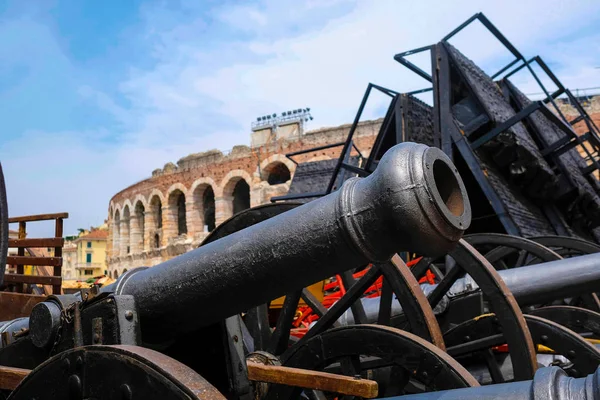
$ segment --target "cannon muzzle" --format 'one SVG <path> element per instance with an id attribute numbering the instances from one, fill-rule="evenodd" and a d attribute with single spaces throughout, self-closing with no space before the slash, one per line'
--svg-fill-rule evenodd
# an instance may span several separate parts
<path id="1" fill-rule="evenodd" d="M 134 270 L 122 276 L 116 284 L 106 288 L 118 294 L 133 295 L 139 310 L 143 335 L 145 340 L 155 333 L 163 337 L 166 331 L 173 333 L 192 331 L 346 270 L 390 259 L 395 252 L 409 250 L 433 256 L 443 254 L 454 246 L 470 223 L 471 211 L 465 187 L 450 159 L 439 149 L 413 143 L 404 143 L 391 148 L 381 160 L 375 172 L 367 178 L 351 178 L 336 192 L 228 236 L 151 268 Z"/>

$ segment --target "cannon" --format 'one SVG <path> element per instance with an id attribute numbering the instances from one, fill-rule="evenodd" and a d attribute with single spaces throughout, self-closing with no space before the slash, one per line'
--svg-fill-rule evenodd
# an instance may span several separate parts
<path id="1" fill-rule="evenodd" d="M 573 297 L 581 294 L 594 292 L 600 288 L 600 253 L 596 253 L 572 258 L 554 261 L 513 269 L 498 271 L 500 276 L 520 306 L 526 306 L 547 303 L 564 298 Z M 448 295 L 436 310 L 438 314 L 453 306 L 452 299 L 476 293 L 480 290 L 479 286 L 469 275 L 457 281 L 449 290 Z M 379 298 L 362 298 L 362 302 L 369 322 L 376 322 L 379 310 Z M 355 324 L 351 310 L 345 312 L 340 321 L 344 325 Z M 437 285 L 423 283 L 421 287 L 425 294 L 431 293 Z M 392 315 L 396 316 L 403 312 L 399 304 L 393 303 Z M 545 279 L 537 279 L 542 274 Z M 570 277 L 566 281 L 565 276 Z"/>
<path id="2" fill-rule="evenodd" d="M 584 378 L 569 378 L 559 367 L 548 367 L 538 371 L 533 380 L 529 381 L 510 383 L 449 391 L 432 392 L 423 394 L 403 396 L 392 399 L 397 400 L 446 400 L 463 399 L 496 400 L 504 399 L 511 400 L 533 400 L 544 399 L 567 400 L 589 400 L 598 398 L 600 394 L 600 370 Z"/>
<path id="3" fill-rule="evenodd" d="M 248 347 L 247 332 L 239 325 L 231 325 L 236 315 L 267 301 L 332 275 L 364 266 L 373 262 L 386 262 L 397 252 L 408 249 L 432 256 L 442 255 L 455 246 L 470 223 L 470 206 L 462 180 L 448 157 L 438 149 L 412 143 L 405 143 L 390 149 L 381 160 L 375 173 L 366 178 L 349 179 L 338 191 L 151 268 L 139 268 L 122 275 L 116 283 L 102 289 L 73 295 L 54 295 L 35 306 L 24 329 L 23 322 L 6 326 L 18 326 L 21 330 L 6 332 L 18 339 L 4 345 L 0 352 L 0 366 L 8 369 L 33 369 L 10 398 L 56 397 L 67 391 L 75 398 L 92 395 L 103 384 L 89 377 L 101 365 L 132 376 L 145 369 L 162 372 L 155 376 L 157 386 L 176 385 L 188 395 L 194 390 L 182 387 L 181 370 L 205 392 L 215 393 L 213 386 L 230 397 L 241 396 L 232 392 L 241 371 L 231 371 L 243 365 L 227 361 L 240 356 L 236 344 Z M 125 399 L 133 392 L 151 397 L 159 393 L 135 380 L 122 384 L 123 376 L 115 376 L 115 381 L 103 383 L 117 385 Z M 35 394 L 40 381 L 54 381 L 52 390 Z M 223 343 L 227 332 L 236 332 L 231 343 Z M 195 378 L 198 371 L 211 383 Z M 206 362 L 205 357 L 220 361 Z"/>

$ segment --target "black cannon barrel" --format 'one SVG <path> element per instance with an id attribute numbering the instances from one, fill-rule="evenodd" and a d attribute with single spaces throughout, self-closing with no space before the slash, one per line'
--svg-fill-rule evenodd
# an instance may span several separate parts
<path id="1" fill-rule="evenodd" d="M 600 253 L 596 253 L 528 266 L 506 270 L 498 272 L 521 306 L 537 304 L 587 293 L 595 292 L 600 290 Z"/>
<path id="2" fill-rule="evenodd" d="M 449 158 L 438 149 L 415 143 L 404 143 L 393 147 L 382 158 L 375 172 L 368 177 L 348 179 L 338 191 L 240 231 L 151 268 L 129 271 L 115 284 L 106 288 L 120 294 L 134 295 L 139 310 L 144 340 L 170 333 L 187 332 L 220 320 L 346 270 L 358 267 L 370 262 L 388 260 L 396 251 L 409 250 L 432 255 L 443 254 L 453 247 L 470 223 L 471 210 L 464 184 Z"/>
<path id="3" fill-rule="evenodd" d="M 548 367 L 538 369 L 533 380 L 459 389 L 441 391 L 387 398 L 389 400 L 544 400 L 548 399 L 555 400 L 600 400 L 600 369 L 584 378 L 576 378 L 568 377 L 564 371 L 558 367 Z"/>

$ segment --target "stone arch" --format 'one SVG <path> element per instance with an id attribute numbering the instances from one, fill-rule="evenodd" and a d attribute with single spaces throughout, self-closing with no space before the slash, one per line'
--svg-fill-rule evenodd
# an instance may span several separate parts
<path id="1" fill-rule="evenodd" d="M 164 198 L 161 193 L 157 191 L 153 191 L 149 198 L 148 205 L 145 214 L 145 243 L 147 243 L 147 249 L 152 249 L 162 247 L 162 231 L 163 223 L 162 210 L 164 202 Z"/>
<path id="2" fill-rule="evenodd" d="M 123 210 L 120 227 L 121 227 L 120 242 L 120 256 L 127 256 L 130 252 L 130 225 L 131 211 L 130 202 L 127 200 L 124 205 Z"/>
<path id="3" fill-rule="evenodd" d="M 122 209 L 121 205 L 117 203 L 116 205 L 115 203 L 113 219 L 115 219 L 118 212 L 120 214 L 122 213 Z"/>
<path id="4" fill-rule="evenodd" d="M 275 185 L 284 183 L 288 182 L 291 178 L 291 171 L 286 164 L 280 161 L 273 161 L 261 169 L 261 174 L 264 180 L 266 180 L 269 185 Z"/>
<path id="5" fill-rule="evenodd" d="M 259 168 L 264 180 L 267 180 L 269 170 L 280 163 L 286 166 L 290 173 L 290 177 L 293 176 L 297 165 L 288 158 L 281 154 L 274 154 L 269 157 L 263 160 L 260 164 Z"/>
<path id="6" fill-rule="evenodd" d="M 144 250 L 145 228 L 145 216 L 146 208 L 143 201 L 141 199 L 137 199 L 134 203 L 133 212 L 131 217 L 130 228 L 130 245 L 132 254 L 138 254 Z"/>
<path id="7" fill-rule="evenodd" d="M 159 198 L 162 203 L 165 203 L 165 197 L 163 193 L 157 189 L 153 189 L 148 197 L 148 204 L 149 204 L 152 198 L 156 196 Z"/>
<path id="8" fill-rule="evenodd" d="M 222 213 L 221 218 L 216 218 L 220 223 L 233 215 L 250 207 L 251 202 L 250 195 L 250 189 L 252 181 L 251 177 L 246 171 L 240 170 L 233 170 L 226 175 L 222 182 L 222 189 L 223 193 L 222 200 Z"/>
<path id="9" fill-rule="evenodd" d="M 181 183 L 175 183 L 171 185 L 167 191 L 166 199 L 167 198 L 168 199 L 172 194 L 175 190 L 179 190 L 181 192 L 187 197 L 188 193 L 188 191 L 186 187 Z"/>
<path id="10" fill-rule="evenodd" d="M 186 188 L 181 184 L 177 183 L 172 185 L 167 196 L 167 214 L 166 223 L 163 228 L 164 236 L 167 238 L 174 237 L 187 234 L 186 196 L 187 192 Z"/>
<path id="11" fill-rule="evenodd" d="M 191 205 L 192 213 L 189 213 L 188 224 L 194 227 L 196 232 L 210 232 L 216 227 L 215 210 L 215 191 L 216 183 L 210 178 L 203 178 L 196 180 L 189 190 L 193 201 Z"/>
<path id="12" fill-rule="evenodd" d="M 118 210 L 118 207 L 115 212 L 112 224 L 113 228 L 113 242 L 112 246 L 113 252 L 113 256 L 119 256 L 120 254 L 120 232 L 121 234 L 120 225 L 121 221 L 119 208 Z"/>
<path id="13" fill-rule="evenodd" d="M 113 272 L 113 279 L 118 279 L 119 275 L 118 276 L 118 271 L 115 269 Z"/>
<path id="14" fill-rule="evenodd" d="M 138 203 L 139 202 L 141 202 L 144 207 L 147 207 L 148 203 L 146 198 L 141 194 L 137 194 L 132 204 L 134 205 Z"/>
<path id="15" fill-rule="evenodd" d="M 125 207 L 128 207 L 130 211 L 133 209 L 133 206 L 130 200 L 128 199 L 126 199 L 123 203 L 123 209 L 125 209 Z"/>

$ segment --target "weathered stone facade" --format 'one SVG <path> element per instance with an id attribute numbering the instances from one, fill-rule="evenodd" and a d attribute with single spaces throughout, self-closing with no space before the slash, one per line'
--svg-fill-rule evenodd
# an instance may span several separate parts
<path id="1" fill-rule="evenodd" d="M 161 169 L 154 170 L 151 177 L 135 184 L 114 195 L 109 204 L 108 216 L 109 232 L 107 251 L 108 272 L 114 279 L 130 268 L 142 266 L 152 266 L 197 247 L 214 227 L 229 218 L 237 211 L 269 202 L 271 197 L 286 194 L 297 165 L 284 156 L 288 153 L 345 141 L 351 125 L 343 125 L 338 127 L 321 129 L 303 133 L 301 128 L 291 135 L 265 135 L 273 138 L 264 142 L 265 132 L 257 132 L 262 136 L 257 147 L 236 146 L 227 154 L 214 150 L 189 155 L 179 160 L 176 164 L 168 163 Z M 360 122 L 354 137 L 355 143 L 364 157 L 368 156 L 381 124 L 381 120 Z M 340 146 L 294 157 L 297 162 L 314 161 L 337 158 L 342 150 Z M 255 139 L 257 131 L 253 135 L 253 143 L 257 143 Z"/>

